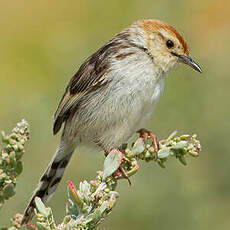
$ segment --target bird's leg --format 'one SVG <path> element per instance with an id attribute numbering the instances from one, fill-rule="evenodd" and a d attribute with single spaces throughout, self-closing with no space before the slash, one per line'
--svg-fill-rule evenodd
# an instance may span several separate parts
<path id="1" fill-rule="evenodd" d="M 119 166 L 118 170 L 120 171 L 115 172 L 115 178 L 120 178 L 121 176 L 126 179 L 128 180 L 129 185 L 131 185 L 131 182 L 128 175 L 125 170 L 122 166 Z"/>
<path id="2" fill-rule="evenodd" d="M 156 136 L 157 135 L 155 135 L 150 131 L 146 129 L 141 129 L 136 132 L 139 133 L 141 138 L 143 139 L 146 144 L 146 142 L 149 137 L 152 141 L 153 146 L 155 154 L 154 153 L 155 159 L 156 161 L 158 158 L 159 142 Z"/>
<path id="3" fill-rule="evenodd" d="M 120 165 L 117 171 L 114 173 L 115 177 L 116 178 L 120 178 L 122 177 L 128 180 L 130 186 L 131 184 L 131 182 L 128 175 L 123 167 Z M 123 158 L 122 161 L 126 161 L 126 162 L 130 163 L 130 160 L 127 158 L 125 156 L 122 150 L 121 150 L 117 148 L 115 149 L 123 154 Z M 105 156 L 107 156 L 111 151 L 112 150 L 104 149 Z"/>

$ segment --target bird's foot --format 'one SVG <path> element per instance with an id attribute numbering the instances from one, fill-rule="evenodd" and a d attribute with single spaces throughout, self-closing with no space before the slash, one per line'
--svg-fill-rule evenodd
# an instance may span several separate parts
<path id="1" fill-rule="evenodd" d="M 131 182 L 129 177 L 127 173 L 124 168 L 125 167 L 119 166 L 118 170 L 114 173 L 114 174 L 115 179 L 123 178 L 127 180 L 129 184 L 130 186 L 131 184 Z"/>
<path id="2" fill-rule="evenodd" d="M 146 129 L 141 129 L 136 132 L 139 133 L 141 138 L 142 138 L 145 143 L 146 143 L 148 138 L 149 138 L 152 140 L 152 144 L 154 149 L 155 154 L 154 152 L 155 160 L 159 159 L 158 158 L 159 142 L 156 136 L 157 135 L 155 135 L 150 131 Z"/>

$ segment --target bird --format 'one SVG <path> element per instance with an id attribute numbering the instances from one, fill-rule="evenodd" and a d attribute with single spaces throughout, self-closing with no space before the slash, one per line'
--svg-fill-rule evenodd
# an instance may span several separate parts
<path id="1" fill-rule="evenodd" d="M 58 133 L 63 126 L 60 143 L 50 163 L 42 176 L 38 185 L 26 209 L 23 217 L 22 224 L 28 223 L 32 218 L 34 214 L 35 202 L 35 196 L 40 197 L 43 202 L 48 201 L 54 193 L 61 179 L 73 153 L 77 147 L 82 145 L 89 146 L 96 146 L 107 152 L 114 148 L 119 148 L 122 143 L 126 143 L 138 130 L 143 133 L 143 126 L 150 117 L 159 99 L 163 92 L 166 78 L 169 72 L 181 63 L 188 65 L 198 72 L 202 72 L 201 68 L 189 55 L 189 48 L 187 43 L 181 34 L 172 26 L 159 20 L 151 19 L 143 19 L 135 22 L 117 34 L 103 46 L 85 60 L 76 73 L 70 80 L 62 97 L 54 116 L 53 131 L 54 135 Z"/>

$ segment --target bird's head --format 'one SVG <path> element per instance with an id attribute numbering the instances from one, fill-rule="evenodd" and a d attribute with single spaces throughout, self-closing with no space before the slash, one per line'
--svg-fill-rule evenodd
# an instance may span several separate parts
<path id="1" fill-rule="evenodd" d="M 152 58 L 155 65 L 162 69 L 164 72 L 168 72 L 170 70 L 179 63 L 183 63 L 188 65 L 197 71 L 201 73 L 202 71 L 200 67 L 189 55 L 189 49 L 187 44 L 185 40 L 179 32 L 173 27 L 169 25 L 158 20 L 141 20 L 136 22 L 136 25 L 143 31 L 145 44 L 147 51 Z"/>

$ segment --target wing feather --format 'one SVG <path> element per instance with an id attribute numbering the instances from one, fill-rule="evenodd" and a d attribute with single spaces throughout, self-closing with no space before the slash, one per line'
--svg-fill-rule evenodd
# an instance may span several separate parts
<path id="1" fill-rule="evenodd" d="M 111 57 L 116 56 L 121 48 L 122 50 L 135 46 L 128 40 L 129 34 L 125 30 L 117 35 L 105 45 L 102 47 L 85 61 L 81 66 L 75 75 L 71 79 L 61 100 L 54 116 L 54 120 L 53 133 L 56 134 L 60 129 L 62 125 L 68 118 L 70 114 L 78 111 L 78 105 L 84 95 L 97 89 L 102 88 L 108 83 L 107 74 L 110 70 Z"/>
<path id="2" fill-rule="evenodd" d="M 53 133 L 55 134 L 61 129 L 62 123 L 66 121 L 72 111 L 77 111 L 77 106 L 82 97 L 93 90 L 95 90 L 106 85 L 107 81 L 106 77 L 110 67 L 109 62 L 109 56 L 116 46 L 117 42 L 113 41 L 109 42 L 90 57 L 84 62 L 77 72 L 72 78 L 69 83 L 63 96 L 56 111 L 54 116 L 54 120 Z"/>

